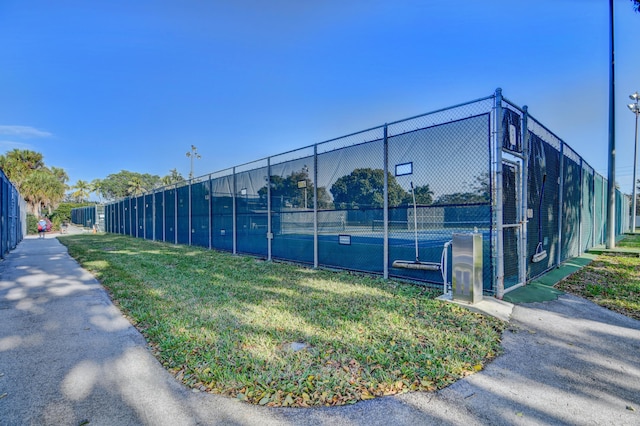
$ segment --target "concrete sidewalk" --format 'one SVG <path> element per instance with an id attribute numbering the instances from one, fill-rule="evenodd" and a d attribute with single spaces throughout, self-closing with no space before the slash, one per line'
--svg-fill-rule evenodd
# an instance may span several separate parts
<path id="1" fill-rule="evenodd" d="M 148 350 L 144 339 L 112 304 L 101 285 L 69 257 L 64 246 L 48 235 L 46 239 L 26 238 L 0 265 L 0 425 L 278 425 L 391 425 L 442 424 L 446 425 L 577 424 L 640 425 L 640 322 L 609 311 L 582 299 L 564 295 L 552 302 L 515 305 L 509 327 L 503 336 L 504 353 L 482 371 L 435 393 L 414 393 L 365 401 L 348 407 L 313 409 L 273 409 L 246 404 L 222 396 L 191 392 L 165 371 Z"/>

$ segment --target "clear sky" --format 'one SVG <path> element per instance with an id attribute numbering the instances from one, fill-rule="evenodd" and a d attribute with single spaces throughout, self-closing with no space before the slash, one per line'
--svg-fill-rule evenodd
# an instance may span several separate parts
<path id="1" fill-rule="evenodd" d="M 186 154 L 194 144 L 202 158 L 194 161 L 194 174 L 198 176 L 408 117 L 487 96 L 501 86 L 504 96 L 519 106 L 528 105 L 530 113 L 576 150 L 600 173 L 607 177 L 609 57 L 609 17 L 607 0 L 495 0 L 458 2 L 449 0 L 209 0 L 0 0 L 0 153 L 16 148 L 40 151 L 47 165 L 65 168 L 73 185 L 78 179 L 89 181 L 125 170 L 163 176 L 176 167 L 186 178 L 191 164 Z M 627 107 L 629 94 L 640 90 L 640 14 L 634 12 L 630 0 L 615 0 L 616 80 L 616 179 L 626 193 L 631 193 L 635 118 Z"/>

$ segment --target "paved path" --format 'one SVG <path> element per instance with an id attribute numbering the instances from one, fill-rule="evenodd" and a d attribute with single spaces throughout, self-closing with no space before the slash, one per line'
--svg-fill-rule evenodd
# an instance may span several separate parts
<path id="1" fill-rule="evenodd" d="M 0 265 L 0 425 L 307 425 L 418 425 L 533 424 L 640 425 L 640 323 L 571 296 L 561 296 L 559 301 L 515 306 L 509 329 L 504 336 L 505 353 L 481 372 L 458 382 L 439 393 L 415 393 L 366 401 L 347 407 L 315 409 L 272 409 L 254 406 L 216 395 L 190 392 L 169 375 L 148 351 L 144 339 L 114 307 L 100 284 L 69 257 L 63 245 L 48 235 L 46 239 L 26 238 Z"/>

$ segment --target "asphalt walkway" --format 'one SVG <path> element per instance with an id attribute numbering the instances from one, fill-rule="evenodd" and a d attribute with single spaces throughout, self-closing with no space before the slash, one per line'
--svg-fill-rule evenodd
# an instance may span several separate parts
<path id="1" fill-rule="evenodd" d="M 0 425 L 386 425 L 414 425 L 431 424 L 454 425 L 515 425 L 565 424 L 640 425 L 640 322 L 606 310 L 580 298 L 561 294 L 556 301 L 516 305 L 513 309 L 509 327 L 503 336 L 504 353 L 482 371 L 435 393 L 413 393 L 364 401 L 351 406 L 319 409 L 274 409 L 250 405 L 225 397 L 192 391 L 184 387 L 165 371 L 148 350 L 144 339 L 113 305 L 103 287 L 67 254 L 65 247 L 49 235 L 45 239 L 27 238 L 0 263 Z"/>

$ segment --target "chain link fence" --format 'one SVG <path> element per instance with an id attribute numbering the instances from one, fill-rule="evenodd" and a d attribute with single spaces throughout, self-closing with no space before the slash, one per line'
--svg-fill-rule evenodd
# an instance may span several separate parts
<path id="1" fill-rule="evenodd" d="M 20 241 L 22 241 L 27 232 L 27 223 L 26 214 L 27 210 L 25 201 L 20 195 L 17 190 L 2 171 L 0 169 L 0 258 L 4 259 L 7 253 L 14 249 Z"/>
<path id="2" fill-rule="evenodd" d="M 499 91 L 493 96 L 391 123 L 214 173 L 105 205 L 105 231 L 146 239 L 197 246 L 272 259 L 292 261 L 316 267 L 339 268 L 416 281 L 439 286 L 443 285 L 442 271 L 401 267 L 404 262 L 441 263 L 444 247 L 454 233 L 481 233 L 483 238 L 483 283 L 485 294 L 499 293 L 503 286 L 507 291 L 604 241 L 605 181 L 571 148 L 521 108 L 503 99 Z M 628 229 L 629 199 L 617 192 L 617 235 Z"/>

